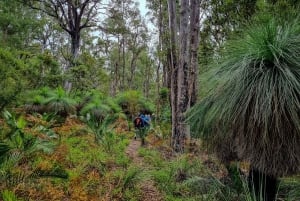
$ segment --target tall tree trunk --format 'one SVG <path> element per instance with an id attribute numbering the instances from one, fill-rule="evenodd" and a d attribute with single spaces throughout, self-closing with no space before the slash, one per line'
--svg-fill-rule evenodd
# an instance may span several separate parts
<path id="1" fill-rule="evenodd" d="M 160 95 L 160 74 L 161 62 L 160 59 L 156 69 L 156 91 L 157 95 L 156 106 L 156 110 L 155 114 L 156 118 L 155 117 L 155 121 L 156 123 L 159 117 L 160 119 L 160 110 L 161 106 Z"/>
<path id="2" fill-rule="evenodd" d="M 178 32 L 176 18 L 176 1 L 172 0 L 168 0 L 169 12 L 169 17 L 171 58 L 171 67 L 172 71 L 171 84 L 171 97 L 172 119 L 172 135 L 171 144 L 175 152 L 184 152 L 185 138 L 189 137 L 189 128 L 185 121 L 185 113 L 191 104 L 195 102 L 196 94 L 196 85 L 198 62 L 198 55 L 197 55 L 199 39 L 199 30 L 200 0 L 190 0 L 192 1 L 184 0 L 180 1 L 179 40 L 175 39 Z M 177 47 L 179 47 L 179 57 L 178 54 Z M 179 58 L 179 62 L 178 64 L 177 58 Z M 190 14 L 190 8 L 192 12 Z"/>
<path id="3" fill-rule="evenodd" d="M 145 73 L 144 86 L 144 96 L 147 98 L 149 98 L 150 84 L 150 80 L 151 74 L 150 76 L 151 72 L 150 73 L 151 69 L 152 63 L 151 59 L 150 62 L 148 58 L 146 61 Z"/>
<path id="4" fill-rule="evenodd" d="M 122 76 L 120 90 L 123 91 L 124 91 L 125 87 L 125 68 L 126 64 L 125 53 L 125 37 L 123 34 L 122 43 Z"/>
<path id="5" fill-rule="evenodd" d="M 130 64 L 130 74 L 128 80 L 128 89 L 132 90 L 133 88 L 133 81 L 135 76 L 136 64 L 136 58 L 137 58 L 134 53 L 134 51 L 132 57 Z"/>
<path id="6" fill-rule="evenodd" d="M 126 65 L 124 64 L 126 64 L 125 53 L 125 35 L 123 32 L 122 37 L 122 77 L 120 86 L 120 90 L 123 91 L 125 90 L 125 69 Z M 124 0 L 121 1 L 122 17 L 122 21 L 123 21 L 127 20 L 123 18 L 125 18 L 124 13 L 125 15 L 125 5 Z"/>
<path id="7" fill-rule="evenodd" d="M 71 56 L 73 58 L 71 58 L 74 65 L 75 60 L 79 57 L 78 56 L 80 44 L 80 32 L 78 33 L 74 33 L 71 37 Z"/>
<path id="8" fill-rule="evenodd" d="M 76 32 L 72 34 L 71 35 L 71 57 L 69 63 L 69 64 L 65 70 L 66 70 L 66 72 L 76 64 L 76 61 L 78 57 L 80 45 L 80 32 Z M 72 82 L 70 80 L 66 79 L 64 85 L 65 90 L 69 92 L 71 91 L 72 87 Z"/>
<path id="9" fill-rule="evenodd" d="M 160 72 L 162 60 L 162 55 L 161 57 L 162 51 L 162 15 L 162 0 L 160 0 L 159 3 L 159 11 L 158 15 L 159 17 L 158 21 L 159 29 L 159 39 L 158 43 L 159 53 L 159 59 L 158 64 L 156 70 L 156 83 L 157 95 L 156 106 L 156 110 L 155 117 L 156 115 L 155 122 L 161 117 L 160 116 L 160 110 L 161 106 L 160 97 Z"/>
<path id="10" fill-rule="evenodd" d="M 199 39 L 199 30 L 200 22 L 199 24 L 200 18 L 200 0 L 190 0 L 191 4 L 190 7 L 191 11 L 190 22 L 190 61 L 189 80 L 188 89 L 189 91 L 188 96 L 189 98 L 188 103 L 188 107 L 192 106 L 196 103 L 197 99 L 197 94 L 198 87 L 197 83 L 198 71 L 199 67 L 198 60 Z"/>
<path id="11" fill-rule="evenodd" d="M 122 82 L 121 80 L 122 78 L 121 70 L 122 64 L 121 60 L 122 44 L 122 39 L 120 39 L 121 37 L 122 36 L 118 35 L 118 45 L 119 43 L 118 50 L 118 63 L 117 61 L 118 67 L 118 73 L 116 75 L 117 86 L 117 90 L 120 90 L 121 87 L 120 86 Z"/>
<path id="12" fill-rule="evenodd" d="M 172 121 L 172 134 L 171 145 L 177 152 L 177 142 L 179 142 L 175 139 L 178 137 L 178 132 L 177 109 L 177 97 L 178 89 L 177 85 L 178 71 L 177 67 L 178 63 L 177 58 L 177 33 L 178 27 L 177 29 L 176 12 L 176 2 L 173 0 L 168 0 L 169 21 L 170 35 L 170 50 L 171 56 L 170 54 L 171 74 L 171 99 Z"/>
<path id="13" fill-rule="evenodd" d="M 118 71 L 119 67 L 118 66 L 118 62 L 117 62 L 113 65 L 114 67 L 111 71 L 111 80 L 110 95 L 114 97 L 116 95 L 118 83 L 118 73 L 119 75 Z"/>
<path id="14" fill-rule="evenodd" d="M 184 114 L 186 112 L 188 105 L 188 75 L 189 67 L 188 50 L 189 52 L 188 46 L 188 42 L 187 37 L 189 33 L 188 27 L 189 21 L 189 1 L 181 1 L 180 12 L 180 36 L 179 34 L 180 47 L 179 62 L 177 80 L 178 90 L 176 110 L 177 120 L 177 133 L 173 133 L 172 140 L 173 140 L 172 144 L 175 151 L 178 152 L 184 152 L 184 143 L 187 131 Z"/>
<path id="15" fill-rule="evenodd" d="M 169 88 L 167 89 L 171 89 L 171 85 L 172 71 L 172 65 L 173 67 L 172 60 L 173 60 L 172 57 L 171 48 L 167 48 L 167 56 L 166 54 L 167 59 L 165 64 L 164 65 L 164 70 L 163 68 L 164 74 L 164 85 L 162 86 Z"/>

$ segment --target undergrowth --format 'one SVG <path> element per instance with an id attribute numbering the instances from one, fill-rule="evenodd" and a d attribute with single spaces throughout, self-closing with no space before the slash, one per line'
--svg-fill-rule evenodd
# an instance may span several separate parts
<path id="1" fill-rule="evenodd" d="M 146 138 L 147 144 L 138 149 L 138 155 L 142 158 L 143 162 L 141 166 L 136 166 L 124 151 L 133 137 L 133 132 L 116 132 L 112 129 L 104 133 L 101 143 L 95 141 L 95 135 L 84 123 L 75 118 L 67 118 L 64 124 L 56 126 L 54 122 L 41 115 L 24 115 L 19 125 L 13 125 L 19 119 L 15 116 L 10 117 L 13 121 L 8 125 L 4 120 L 0 121 L 1 131 L 1 143 L 12 143 L 4 137 L 9 134 L 17 137 L 19 141 L 14 141 L 16 148 L 7 150 L 4 145 L 2 151 L 7 157 L 1 158 L 0 167 L 1 180 L 0 187 L 0 200 L 7 201 L 16 201 L 39 200 L 47 201 L 60 200 L 90 201 L 111 200 L 138 201 L 143 200 L 144 193 L 141 186 L 147 181 L 152 180 L 164 200 L 169 201 L 234 201 L 254 201 L 247 189 L 245 178 L 241 178 L 237 171 L 233 171 L 234 175 L 230 178 L 224 173 L 225 179 L 215 172 L 222 172 L 225 168 L 220 170 L 213 160 L 204 160 L 195 153 L 187 153 L 180 155 L 174 154 L 169 147 L 167 138 L 156 134 L 151 134 Z M 300 183 L 298 178 L 284 178 L 281 183 L 278 194 L 278 201 L 299 201 Z M 35 139 L 36 145 L 43 144 L 43 149 L 39 146 L 30 146 L 23 143 L 30 139 Z M 199 149 L 194 146 L 192 150 Z M 51 145 L 46 149 L 47 145 Z"/>

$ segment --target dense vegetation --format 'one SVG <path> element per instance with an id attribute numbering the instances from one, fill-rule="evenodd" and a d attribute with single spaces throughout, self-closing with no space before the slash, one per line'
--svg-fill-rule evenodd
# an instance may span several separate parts
<path id="1" fill-rule="evenodd" d="M 107 1 L 89 0 L 82 1 L 46 0 L 0 0 L 0 201 L 55 200 L 125 200 L 167 200 L 172 201 L 183 200 L 274 201 L 266 192 L 268 187 L 262 185 L 257 188 L 254 182 L 257 171 L 260 177 L 273 179 L 276 200 L 300 201 L 300 155 L 299 118 L 300 76 L 300 39 L 299 0 L 246 0 L 223 0 L 189 1 L 147 0 L 148 13 L 145 17 L 141 15 L 138 2 L 131 0 L 111 0 Z M 132 120 L 141 113 L 151 114 L 151 126 L 139 133 L 134 127 Z M 269 183 L 268 179 L 258 179 L 258 183 Z M 146 144 L 140 145 L 141 137 Z M 265 192 L 256 192 L 260 187 Z M 133 140 L 136 133 L 139 139 Z"/>

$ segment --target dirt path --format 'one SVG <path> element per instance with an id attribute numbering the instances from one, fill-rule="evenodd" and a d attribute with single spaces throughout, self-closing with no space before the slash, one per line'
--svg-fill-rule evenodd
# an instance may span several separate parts
<path id="1" fill-rule="evenodd" d="M 156 187 L 154 181 L 153 181 L 150 179 L 147 180 L 142 182 L 140 187 L 143 193 L 142 196 L 141 200 L 144 201 L 163 201 L 163 199 L 160 193 Z M 143 157 L 140 157 L 138 154 L 138 149 L 141 145 L 141 142 L 138 140 L 132 140 L 126 150 L 126 154 L 131 158 L 134 164 L 136 164 L 136 166 L 140 166 L 143 167 Z"/>

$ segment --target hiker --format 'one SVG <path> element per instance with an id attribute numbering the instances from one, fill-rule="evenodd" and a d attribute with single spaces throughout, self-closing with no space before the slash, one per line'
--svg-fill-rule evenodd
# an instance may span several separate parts
<path id="1" fill-rule="evenodd" d="M 146 114 L 141 113 L 138 117 L 135 118 L 133 124 L 134 122 L 134 127 L 136 128 L 136 132 L 134 138 L 135 140 L 137 136 L 138 133 L 139 137 L 141 137 L 142 141 L 142 144 L 144 144 L 144 138 L 147 133 L 148 128 L 150 127 L 150 123 L 151 119 L 149 114 L 144 115 Z"/>
<path id="2" fill-rule="evenodd" d="M 149 114 L 143 115 L 145 114 L 140 114 L 139 118 L 140 117 L 141 118 L 143 125 L 143 127 L 150 126 L 150 115 Z"/>

